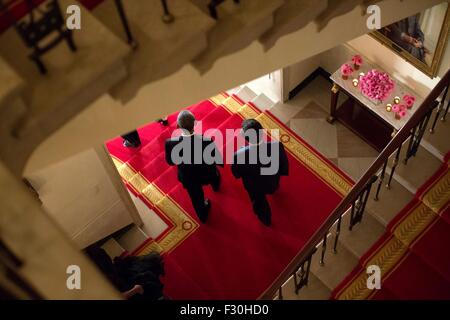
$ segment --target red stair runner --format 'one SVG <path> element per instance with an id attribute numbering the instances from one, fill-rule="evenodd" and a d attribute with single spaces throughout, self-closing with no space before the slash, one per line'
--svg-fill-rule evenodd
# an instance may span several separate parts
<path id="1" fill-rule="evenodd" d="M 206 197 L 211 200 L 212 206 L 208 222 L 200 225 L 187 193 L 177 181 L 176 168 L 166 165 L 164 157 L 164 140 L 174 132 L 177 113 L 168 117 L 170 127 L 165 129 L 157 122 L 138 129 L 144 145 L 135 150 L 127 150 L 121 144 L 121 137 L 106 143 L 127 185 L 162 217 L 170 220 L 174 211 L 183 213 L 186 218 L 175 218 L 164 234 L 143 244 L 134 253 L 141 254 L 153 249 L 156 242 L 165 256 L 166 275 L 164 279 L 166 294 L 175 299 L 256 299 L 268 288 L 342 199 L 343 195 L 342 188 L 348 191 L 352 183 L 349 178 L 268 113 L 263 113 L 253 106 L 245 105 L 235 97 L 228 97 L 221 106 L 211 99 L 189 107 L 198 120 L 202 120 L 202 132 L 215 127 L 220 131 L 240 128 L 244 115 L 227 105 L 227 101 L 237 108 L 246 108 L 264 121 L 269 121 L 284 131 L 282 140 L 285 144 L 290 164 L 290 175 L 281 179 L 280 191 L 269 197 L 273 218 L 273 225 L 269 228 L 262 225 L 252 211 L 250 201 L 241 181 L 234 178 L 228 165 L 221 169 L 222 181 L 219 193 L 214 193 L 209 186 L 205 188 Z M 155 204 L 148 200 L 156 195 L 164 195 Z M 151 193 L 135 188 L 151 188 Z M 181 234 L 183 238 L 172 241 Z M 333 185 L 339 180 L 341 185 Z"/>
<path id="2" fill-rule="evenodd" d="M 449 217 L 450 205 L 450 152 L 445 158 L 445 162 L 439 170 L 418 190 L 414 198 L 389 224 L 385 233 L 360 260 L 358 265 L 334 291 L 332 295 L 332 299 L 380 299 L 384 300 L 401 299 L 450 299 L 450 256 L 449 252 L 450 240 L 450 221 Z M 379 265 L 382 271 L 382 284 L 380 290 L 369 290 L 365 284 L 367 279 L 366 268 L 370 265 Z"/>

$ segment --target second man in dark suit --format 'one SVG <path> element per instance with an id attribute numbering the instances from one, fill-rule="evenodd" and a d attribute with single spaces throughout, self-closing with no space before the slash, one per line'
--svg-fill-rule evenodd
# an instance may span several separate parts
<path id="1" fill-rule="evenodd" d="M 275 193 L 279 186 L 280 176 L 288 176 L 288 159 L 282 144 L 277 141 L 268 142 L 263 139 L 263 129 L 260 123 L 253 119 L 243 120 L 242 128 L 242 132 L 248 144 L 235 153 L 232 166 L 232 173 L 237 179 L 241 178 L 244 186 L 248 193 L 253 206 L 254 212 L 263 224 L 267 226 L 271 225 L 271 210 L 266 195 Z"/>
<path id="2" fill-rule="evenodd" d="M 178 179 L 187 191 L 189 195 L 195 210 L 201 222 L 206 223 L 210 206 L 210 201 L 204 197 L 203 185 L 211 185 L 214 191 L 218 191 L 220 184 L 220 175 L 216 165 L 223 165 L 223 160 L 214 143 L 211 139 L 200 135 L 194 134 L 195 118 L 193 114 L 188 110 L 184 110 L 179 113 L 177 120 L 177 125 L 182 131 L 182 135 L 177 137 L 168 139 L 165 144 L 165 156 L 166 160 L 169 165 L 177 165 L 178 171 Z"/>

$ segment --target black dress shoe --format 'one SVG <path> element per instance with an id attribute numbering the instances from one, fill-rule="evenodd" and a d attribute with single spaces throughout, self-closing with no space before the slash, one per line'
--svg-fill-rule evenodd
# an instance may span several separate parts
<path id="1" fill-rule="evenodd" d="M 128 141 L 126 140 L 123 141 L 123 146 L 127 148 L 137 148 L 141 145 L 140 144 L 136 144 Z"/>
<path id="2" fill-rule="evenodd" d="M 218 183 L 214 184 L 211 185 L 214 192 L 218 192 L 220 188 L 221 177 L 219 171 L 217 171 L 217 177 L 218 175 L 217 182 Z"/>
<path id="3" fill-rule="evenodd" d="M 206 211 L 206 213 L 204 217 L 200 217 L 199 215 L 199 218 L 202 223 L 206 223 L 208 218 L 208 213 L 210 209 L 211 205 L 210 201 L 207 198 L 204 203 Z"/>
<path id="4" fill-rule="evenodd" d="M 270 216 L 269 218 L 263 218 L 259 217 L 259 219 L 262 223 L 263 224 L 268 227 L 271 226 L 271 220 Z"/>

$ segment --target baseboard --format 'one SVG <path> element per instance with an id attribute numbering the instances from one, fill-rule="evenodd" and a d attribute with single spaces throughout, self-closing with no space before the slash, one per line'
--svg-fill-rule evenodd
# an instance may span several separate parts
<path id="1" fill-rule="evenodd" d="M 293 98 L 298 94 L 317 77 L 320 76 L 324 77 L 327 80 L 331 82 L 329 78 L 331 74 L 321 67 L 319 67 L 316 69 L 307 77 L 292 90 L 289 93 L 288 100 L 289 98 L 289 100 Z"/>

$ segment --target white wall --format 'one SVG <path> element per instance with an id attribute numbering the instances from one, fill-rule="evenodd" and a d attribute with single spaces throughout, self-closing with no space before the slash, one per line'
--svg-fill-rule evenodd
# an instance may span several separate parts
<path id="1" fill-rule="evenodd" d="M 283 69 L 283 71 L 285 74 L 284 80 L 285 82 L 284 87 L 288 94 L 292 90 L 307 77 L 321 65 L 321 54 L 314 56 L 307 59 L 294 64 Z"/>
<path id="2" fill-rule="evenodd" d="M 97 152 L 93 148 L 83 152 L 31 174 L 27 177 L 40 196 L 44 208 L 77 244 L 81 249 L 103 238 L 133 222 L 127 207 L 107 173 Z"/>

